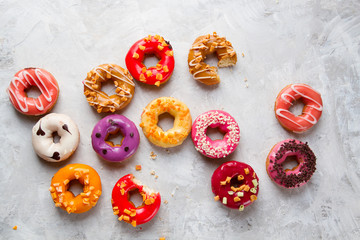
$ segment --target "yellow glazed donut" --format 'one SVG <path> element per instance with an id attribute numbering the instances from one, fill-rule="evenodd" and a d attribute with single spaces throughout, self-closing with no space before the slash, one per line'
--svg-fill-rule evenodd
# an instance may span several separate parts
<path id="1" fill-rule="evenodd" d="M 188 107 L 182 102 L 174 98 L 168 97 L 162 97 L 156 99 L 149 103 L 142 113 L 140 127 L 142 127 L 143 132 L 150 142 L 156 145 L 161 147 L 166 148 L 177 146 L 181 144 L 187 137 L 191 130 L 192 123 L 192 119 Z M 174 117 L 174 127 L 165 132 L 158 126 L 158 118 L 161 114 L 166 112 Z"/>
<path id="2" fill-rule="evenodd" d="M 89 210 L 95 206 L 102 192 L 101 183 L 100 177 L 96 171 L 91 167 L 87 165 L 83 164 L 70 164 L 60 169 L 52 179 L 50 188 L 49 189 L 50 192 L 56 207 L 60 207 L 69 213 L 81 213 L 85 212 Z M 83 186 L 83 192 L 76 196 L 70 191 L 68 191 L 70 181 L 77 179 Z"/>

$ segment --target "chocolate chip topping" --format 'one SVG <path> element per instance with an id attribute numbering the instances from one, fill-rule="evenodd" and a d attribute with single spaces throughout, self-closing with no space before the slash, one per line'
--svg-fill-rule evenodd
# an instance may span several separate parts
<path id="1" fill-rule="evenodd" d="M 101 136 L 101 134 L 99 133 L 97 133 L 95 134 L 96 138 L 100 138 Z"/>
<path id="2" fill-rule="evenodd" d="M 112 126 L 117 125 L 117 123 L 111 119 L 108 120 L 108 121 Z"/>
<path id="3" fill-rule="evenodd" d="M 124 149 L 126 153 L 129 149 L 129 147 L 126 147 Z"/>
<path id="4" fill-rule="evenodd" d="M 39 137 L 39 135 L 44 136 L 45 134 L 45 133 L 41 128 L 41 123 L 40 121 L 39 128 L 36 133 Z"/>
<path id="5" fill-rule="evenodd" d="M 51 158 L 55 160 L 60 160 L 60 156 L 59 152 L 54 152 L 52 157 Z"/>
<path id="6" fill-rule="evenodd" d="M 168 46 L 171 51 L 172 49 L 172 45 L 171 47 L 170 41 L 165 40 L 165 43 L 169 45 L 170 46 Z"/>
<path id="7" fill-rule="evenodd" d="M 130 137 L 133 137 L 134 135 L 134 133 L 132 131 L 130 134 Z"/>
<path id="8" fill-rule="evenodd" d="M 107 154 L 107 150 L 105 149 L 103 150 L 102 151 L 103 154 Z"/>
<path id="9" fill-rule="evenodd" d="M 312 151 L 309 147 L 307 141 L 304 145 L 303 143 L 297 144 L 294 139 L 287 142 L 283 143 L 276 154 L 272 172 L 274 171 L 278 172 L 274 179 L 280 179 L 280 183 L 286 187 L 286 188 L 299 187 L 301 182 L 307 182 L 312 176 L 316 169 L 316 157 Z M 285 154 L 289 152 L 299 152 L 304 159 L 304 163 L 299 170 L 299 174 L 292 174 L 286 175 L 282 165 L 278 163 L 278 160 L 282 158 Z"/>
<path id="10" fill-rule="evenodd" d="M 68 125 L 66 124 L 65 123 L 62 127 L 63 129 L 72 135 L 68 128 Z"/>

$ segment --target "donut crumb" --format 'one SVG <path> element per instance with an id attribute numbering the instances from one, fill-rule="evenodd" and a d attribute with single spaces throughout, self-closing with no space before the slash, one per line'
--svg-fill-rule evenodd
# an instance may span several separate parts
<path id="1" fill-rule="evenodd" d="M 218 195 L 214 197 L 214 200 L 217 201 L 221 198 L 219 197 Z"/>
<path id="2" fill-rule="evenodd" d="M 140 171 L 142 169 L 141 165 L 136 165 L 135 168 L 136 171 Z"/>
<path id="3" fill-rule="evenodd" d="M 13 230 L 18 230 L 16 229 L 18 228 L 16 224 L 13 228 Z"/>
<path id="4" fill-rule="evenodd" d="M 152 151 L 151 150 L 150 157 L 151 159 L 155 160 L 157 157 L 157 155 Z"/>

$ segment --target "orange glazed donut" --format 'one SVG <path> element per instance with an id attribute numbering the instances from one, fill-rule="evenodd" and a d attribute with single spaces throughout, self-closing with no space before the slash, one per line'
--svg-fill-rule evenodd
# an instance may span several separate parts
<path id="1" fill-rule="evenodd" d="M 300 133 L 304 132 L 308 130 L 317 123 L 321 116 L 323 108 L 321 95 L 311 87 L 305 84 L 291 84 L 282 89 L 278 95 L 275 102 L 275 115 L 279 122 L 284 128 L 288 130 L 296 133 Z M 299 98 L 305 105 L 301 115 L 296 116 L 291 112 L 289 110 L 294 101 L 298 100 Z"/>
<path id="2" fill-rule="evenodd" d="M 21 70 L 16 73 L 7 90 L 7 92 L 12 103 L 16 110 L 26 115 L 41 115 L 47 113 L 52 109 L 56 102 L 59 94 L 59 89 L 58 84 L 55 78 L 47 71 L 43 69 L 39 68 L 26 68 Z M 36 98 L 31 98 L 27 97 L 26 90 L 32 86 L 36 86 L 42 94 Z"/>
<path id="3" fill-rule="evenodd" d="M 162 97 L 156 99 L 149 103 L 142 113 L 140 127 L 142 127 L 144 135 L 148 138 L 149 141 L 158 146 L 165 148 L 173 147 L 181 144 L 186 138 L 190 132 L 192 125 L 192 121 L 189 109 L 185 104 L 178 100 L 174 98 L 168 97 Z M 165 132 L 157 125 L 159 115 L 166 112 L 167 112 L 174 117 L 174 127 L 170 129 Z"/>
<path id="4" fill-rule="evenodd" d="M 149 35 L 149 36 L 134 43 L 128 52 L 125 59 L 127 68 L 128 68 L 132 76 L 137 80 L 146 84 L 160 86 L 160 84 L 163 84 L 169 80 L 173 72 L 174 67 L 175 63 L 174 60 L 172 47 L 169 42 L 164 40 L 164 38 L 158 35 L 153 36 Z M 143 61 L 146 55 L 151 55 L 153 54 L 161 60 L 155 65 L 157 66 L 147 68 L 143 63 Z"/>
<path id="5" fill-rule="evenodd" d="M 60 169 L 52 179 L 50 188 L 49 189 L 50 192 L 56 207 L 59 207 L 65 210 L 69 213 L 81 213 L 85 212 L 89 210 L 95 206 L 101 194 L 101 183 L 100 178 L 97 172 L 91 167 L 87 165 L 83 164 L 70 164 Z M 83 186 L 83 192 L 76 196 L 70 191 L 68 191 L 70 182 L 77 179 Z"/>
<path id="6" fill-rule="evenodd" d="M 93 69 L 88 73 L 86 78 L 83 82 L 84 86 L 84 94 L 86 98 L 90 105 L 97 109 L 97 113 L 106 112 L 114 112 L 121 109 L 125 107 L 129 104 L 133 97 L 135 89 L 135 85 L 132 79 L 132 77 L 127 70 L 117 65 L 113 64 L 103 64 Z M 116 88 L 116 94 L 109 96 L 101 90 L 101 84 L 109 80 L 113 81 Z"/>
<path id="7" fill-rule="evenodd" d="M 237 61 L 237 57 L 236 53 L 231 44 L 225 37 L 218 37 L 215 31 L 212 35 L 208 34 L 208 35 L 198 37 L 193 44 L 189 52 L 188 57 L 189 72 L 193 75 L 194 79 L 199 81 L 207 85 L 211 85 L 219 83 L 220 79 L 217 73 L 217 68 L 213 66 L 210 66 L 204 62 L 206 55 L 216 53 L 218 60 L 218 67 L 227 67 L 235 65 Z"/>

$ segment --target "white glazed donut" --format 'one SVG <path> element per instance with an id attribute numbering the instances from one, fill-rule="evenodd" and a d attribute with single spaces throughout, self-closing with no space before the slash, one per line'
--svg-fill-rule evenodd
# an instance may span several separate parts
<path id="1" fill-rule="evenodd" d="M 77 126 L 75 122 L 68 116 L 63 114 L 51 113 L 40 119 L 35 125 L 32 130 L 32 141 L 34 149 L 38 156 L 47 161 L 52 162 L 59 162 L 65 160 L 71 156 L 78 146 L 80 137 L 79 131 Z M 59 142 L 55 143 L 53 134 L 56 132 L 60 138 Z"/>

